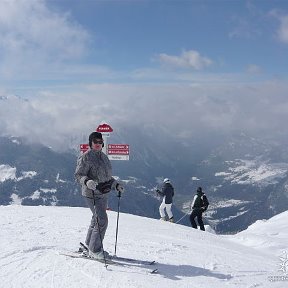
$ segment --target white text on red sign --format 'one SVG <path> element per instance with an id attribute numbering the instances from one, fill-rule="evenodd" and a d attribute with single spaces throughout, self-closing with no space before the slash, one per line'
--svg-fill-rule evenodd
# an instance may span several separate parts
<path id="1" fill-rule="evenodd" d="M 108 144 L 108 149 L 115 149 L 119 150 L 117 149 L 122 150 L 122 149 L 125 150 L 129 150 L 129 145 L 127 144 Z"/>
<path id="2" fill-rule="evenodd" d="M 107 124 L 101 124 L 103 125 L 99 125 L 96 130 L 98 132 L 113 132 L 113 130 L 111 126 Z"/>
<path id="3" fill-rule="evenodd" d="M 80 144 L 80 151 L 82 152 L 86 152 L 89 148 L 89 144 Z"/>
<path id="4" fill-rule="evenodd" d="M 119 150 L 111 149 L 113 150 L 109 149 L 108 150 L 108 154 L 113 155 L 111 154 L 125 155 L 129 155 L 129 150 Z"/>
<path id="5" fill-rule="evenodd" d="M 110 127 L 103 127 L 96 129 L 101 132 L 111 132 L 111 131 Z"/>

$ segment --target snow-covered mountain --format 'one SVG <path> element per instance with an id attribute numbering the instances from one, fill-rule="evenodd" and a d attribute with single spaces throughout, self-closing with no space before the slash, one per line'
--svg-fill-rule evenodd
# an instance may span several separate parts
<path id="1" fill-rule="evenodd" d="M 205 216 L 206 221 L 218 232 L 235 232 L 245 229 L 258 219 L 267 219 L 287 209 L 288 201 L 288 153 L 286 136 L 274 134 L 272 136 L 252 137 L 244 133 L 232 133 L 228 135 L 219 134 L 201 135 L 189 142 L 179 139 L 177 143 L 169 137 L 171 131 L 162 131 L 155 127 L 149 127 L 149 133 L 143 129 L 141 132 L 134 131 L 124 136 L 133 144 L 132 146 L 140 156 L 129 164 L 132 172 L 137 173 L 139 178 L 143 179 L 146 187 L 151 187 L 151 183 L 156 176 L 159 178 L 168 176 L 173 180 L 177 193 L 174 201 L 184 212 L 189 213 L 191 201 L 197 187 L 202 186 L 206 192 L 211 204 Z M 136 141 L 132 135 L 137 135 Z"/>
<path id="2" fill-rule="evenodd" d="M 196 162 L 195 169 L 193 169 L 192 179 L 185 190 L 190 191 L 198 185 L 203 186 L 210 200 L 211 205 L 206 214 L 206 218 L 209 222 L 219 232 L 235 232 L 245 229 L 258 219 L 267 219 L 276 214 L 286 210 L 288 203 L 287 183 L 288 177 L 287 152 L 286 141 L 280 138 L 271 140 L 271 138 L 259 138 L 251 137 L 241 132 L 240 134 L 227 137 L 223 137 L 223 141 L 214 144 L 201 161 Z M 183 211 L 188 211 L 192 199 L 188 195 L 185 201 L 183 196 Z"/>
<path id="3" fill-rule="evenodd" d="M 87 227 L 91 218 L 90 210 L 86 208 L 60 207 L 34 207 L 14 205 L 0 206 L 1 241 L 0 246 L 0 267 L 1 287 L 12 288 L 31 288 L 38 287 L 69 288 L 104 287 L 132 288 L 169 287 L 222 287 L 232 288 L 247 287 L 280 288 L 286 287 L 288 279 L 287 231 L 288 215 L 287 211 L 266 221 L 258 221 L 246 230 L 238 234 L 228 236 L 212 234 L 184 226 L 138 216 L 120 213 L 117 249 L 117 255 L 142 260 L 156 260 L 155 266 L 136 266 L 126 267 L 109 265 L 106 270 L 102 263 L 81 259 L 73 259 L 60 254 L 63 252 L 70 252 L 78 248 L 78 242 L 84 240 Z M 113 255 L 115 249 L 115 237 L 117 213 L 108 210 L 109 224 L 104 243 L 105 249 Z M 148 274 L 152 268 L 158 268 L 158 274 Z"/>
<path id="4" fill-rule="evenodd" d="M 79 185 L 75 182 L 74 173 L 78 154 L 71 151 L 68 153 L 62 153 L 56 152 L 51 149 L 40 144 L 29 144 L 23 139 L 13 137 L 9 138 L 0 136 L 0 204 L 4 205 L 13 204 L 31 205 L 74 206 L 86 206 L 80 191 Z M 126 190 L 121 199 L 121 211 L 132 213 L 137 215 L 155 218 L 159 218 L 158 208 L 161 202 L 156 198 L 154 187 L 145 186 L 145 181 L 136 177 L 127 175 L 123 170 L 120 179 L 124 183 Z M 111 192 L 109 199 L 109 206 L 112 210 L 116 210 L 118 205 L 118 199 L 115 193 Z M 175 207 L 174 208 L 175 217 L 179 219 L 185 214 Z M 114 172 L 118 173 L 122 169 L 114 169 Z M 117 178 L 120 175 L 113 175 Z"/>
<path id="5" fill-rule="evenodd" d="M 171 178 L 175 188 L 175 202 L 174 209 L 176 221 L 181 219 L 180 224 L 189 225 L 189 219 L 183 215 L 189 212 L 191 202 L 197 186 L 202 186 L 205 190 L 211 204 L 205 216 L 205 221 L 211 225 L 217 232 L 227 232 L 231 233 L 245 229 L 258 219 L 267 219 L 287 209 L 288 201 L 288 156 L 285 139 L 278 139 L 250 137 L 243 133 L 228 136 L 221 135 L 199 136 L 191 142 L 176 140 L 169 137 L 170 131 L 156 127 L 143 127 L 141 131 L 125 129 L 119 130 L 111 141 L 115 143 L 129 143 L 131 150 L 130 161 L 113 161 L 113 174 L 125 182 L 126 192 L 121 201 L 121 208 L 123 212 L 155 218 L 159 217 L 158 209 L 159 201 L 155 195 L 155 189 L 165 177 Z M 52 149 L 39 144 L 28 144 L 24 139 L 12 137 L 0 137 L 0 204 L 20 203 L 24 205 L 48 205 L 81 206 L 85 205 L 73 176 L 78 152 L 68 149 L 65 153 L 53 151 Z M 114 211 L 117 207 L 117 197 L 112 193 L 109 204 Z"/>

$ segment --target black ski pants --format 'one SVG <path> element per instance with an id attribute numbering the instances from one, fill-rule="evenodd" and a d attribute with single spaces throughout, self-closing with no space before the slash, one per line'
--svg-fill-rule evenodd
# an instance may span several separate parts
<path id="1" fill-rule="evenodd" d="M 197 229 L 197 225 L 195 221 L 196 216 L 197 217 L 197 221 L 199 225 L 201 230 L 205 231 L 204 224 L 202 219 L 202 215 L 203 211 L 200 209 L 193 209 L 193 210 L 190 216 L 190 222 L 192 227 L 196 229 Z"/>

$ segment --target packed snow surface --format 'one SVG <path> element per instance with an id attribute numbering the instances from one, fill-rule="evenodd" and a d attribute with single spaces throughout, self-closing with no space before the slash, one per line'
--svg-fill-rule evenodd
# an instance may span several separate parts
<path id="1" fill-rule="evenodd" d="M 288 271 L 282 254 L 287 251 L 288 237 L 288 212 L 283 213 L 267 221 L 258 221 L 248 229 L 236 235 L 224 236 L 193 229 L 188 227 L 152 219 L 120 213 L 117 255 L 121 256 L 144 260 L 154 260 L 158 263 L 152 266 L 136 267 L 110 266 L 106 269 L 102 263 L 83 259 L 72 259 L 59 253 L 78 250 L 78 243 L 85 240 L 86 230 L 91 218 L 91 212 L 88 208 L 46 207 L 41 206 L 33 207 L 13 205 L 9 206 L 0 206 L 0 271 L 1 287 L 10 288 L 35 288 L 45 287 L 54 288 L 58 287 L 81 288 L 88 287 L 115 288 L 142 288 L 197 287 L 214 288 L 233 287 L 237 288 L 268 287 L 278 288 L 288 287 Z M 114 255 L 117 212 L 108 211 L 109 224 L 104 243 L 105 249 Z M 159 274 L 148 274 L 151 268 L 158 268 Z"/>

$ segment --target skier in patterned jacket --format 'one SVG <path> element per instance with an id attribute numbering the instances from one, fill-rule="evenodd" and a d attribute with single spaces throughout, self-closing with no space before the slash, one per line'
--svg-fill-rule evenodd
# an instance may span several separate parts
<path id="1" fill-rule="evenodd" d="M 86 203 L 92 212 L 92 217 L 85 241 L 86 246 L 89 248 L 88 256 L 94 258 L 101 260 L 104 259 L 104 253 L 108 256 L 107 252 L 103 250 L 103 242 L 108 224 L 108 217 L 106 212 L 107 206 L 108 194 L 112 189 L 116 190 L 120 193 L 124 192 L 124 189 L 121 184 L 116 181 L 112 176 L 112 169 L 110 161 L 107 156 L 102 151 L 104 144 L 102 134 L 98 132 L 92 132 L 89 137 L 89 143 L 90 149 L 83 154 L 78 158 L 75 173 L 75 177 L 77 181 L 81 186 L 82 192 L 82 196 L 84 196 Z"/>

